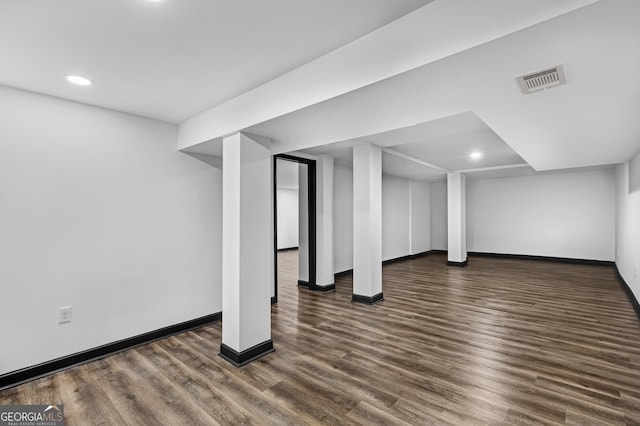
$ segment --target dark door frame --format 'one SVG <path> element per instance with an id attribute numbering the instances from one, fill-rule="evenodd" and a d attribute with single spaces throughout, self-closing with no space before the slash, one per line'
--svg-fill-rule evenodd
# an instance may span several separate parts
<path id="1" fill-rule="evenodd" d="M 272 304 L 278 303 L 278 295 L 277 238 L 277 160 L 279 159 L 307 165 L 308 179 L 307 178 L 308 210 L 308 234 L 309 248 L 308 252 L 309 270 L 309 279 L 308 283 L 298 281 L 299 285 L 307 287 L 311 290 L 316 290 L 316 190 L 316 161 L 310 159 L 284 154 L 278 154 L 273 156 L 273 182 L 274 230 L 274 295 L 271 299 Z"/>

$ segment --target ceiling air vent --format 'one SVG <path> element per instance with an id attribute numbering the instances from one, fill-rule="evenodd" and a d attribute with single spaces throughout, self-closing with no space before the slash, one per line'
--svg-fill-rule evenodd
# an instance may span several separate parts
<path id="1" fill-rule="evenodd" d="M 567 83 L 566 74 L 565 75 L 564 63 L 550 68 L 529 73 L 516 77 L 516 79 L 523 93 L 526 94 L 546 89 Z"/>

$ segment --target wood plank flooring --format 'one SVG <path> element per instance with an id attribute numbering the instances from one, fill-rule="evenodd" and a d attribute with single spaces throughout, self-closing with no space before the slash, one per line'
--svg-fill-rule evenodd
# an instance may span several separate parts
<path id="1" fill-rule="evenodd" d="M 640 323 L 609 267 L 472 257 L 467 268 L 447 267 L 445 255 L 432 255 L 384 266 L 383 277 L 384 301 L 372 307 L 351 303 L 351 275 L 338 278 L 335 292 L 320 294 L 297 288 L 296 252 L 280 252 L 279 304 L 272 308 L 273 338 L 276 352 L 238 370 L 218 356 L 221 324 L 206 326 L 0 392 L 0 404 L 64 404 L 67 425 L 182 425 L 291 424 L 531 425 L 548 424 L 587 425 L 640 425 Z"/>

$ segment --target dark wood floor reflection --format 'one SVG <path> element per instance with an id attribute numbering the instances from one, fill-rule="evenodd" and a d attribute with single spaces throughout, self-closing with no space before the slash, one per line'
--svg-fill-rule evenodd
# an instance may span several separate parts
<path id="1" fill-rule="evenodd" d="M 273 339 L 277 351 L 239 370 L 217 356 L 220 342 L 221 323 L 187 332 L 11 389 L 0 393 L 0 404 L 64 403 L 68 425 L 108 424 L 113 425 L 308 424 L 506 424 L 604 424 L 609 425 L 640 424 L 640 323 L 609 267 L 471 257 L 467 268 L 447 267 L 444 255 L 433 255 L 384 266 L 384 301 L 374 306 L 351 304 L 351 276 L 337 279 L 337 291 L 319 295 L 297 287 L 295 273 L 282 272 L 278 306 L 272 307 Z M 280 266 L 295 269 L 296 252 L 281 252 Z"/>

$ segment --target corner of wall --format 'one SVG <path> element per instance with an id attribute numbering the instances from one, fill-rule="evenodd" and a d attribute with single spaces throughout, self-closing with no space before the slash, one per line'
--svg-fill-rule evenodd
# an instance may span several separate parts
<path id="1" fill-rule="evenodd" d="M 618 165 L 616 171 L 616 221 L 615 226 L 616 234 L 615 263 L 621 277 L 629 288 L 636 300 L 640 300 L 640 189 L 633 190 L 631 186 L 632 176 L 640 176 L 640 155 L 637 155 L 631 162 Z"/>

